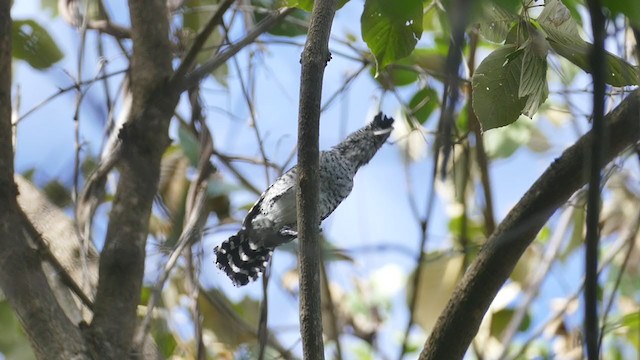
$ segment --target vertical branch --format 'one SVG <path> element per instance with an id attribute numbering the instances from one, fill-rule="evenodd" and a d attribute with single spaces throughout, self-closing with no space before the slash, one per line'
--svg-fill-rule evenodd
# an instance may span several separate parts
<path id="1" fill-rule="evenodd" d="M 443 93 L 442 107 L 438 127 L 438 138 L 441 140 L 436 144 L 442 147 L 441 152 L 442 152 L 441 175 L 443 179 L 446 175 L 447 166 L 449 157 L 453 148 L 452 140 L 452 136 L 454 125 L 454 116 L 459 97 L 459 79 L 458 75 L 461 62 L 465 38 L 465 29 L 468 22 L 469 11 L 457 11 L 454 9 L 466 9 L 471 7 L 470 0 L 454 0 L 451 5 L 453 11 L 449 11 L 450 21 L 452 28 L 452 32 L 448 54 L 446 62 L 446 78 Z"/>
<path id="2" fill-rule="evenodd" d="M 493 206 L 493 198 L 488 166 L 488 158 L 484 146 L 482 133 L 479 122 L 471 105 L 473 102 L 473 92 L 470 86 L 468 90 L 467 110 L 467 114 L 469 126 L 474 134 L 475 145 L 475 152 L 477 165 L 480 172 L 480 179 L 482 187 L 484 200 L 484 210 L 483 208 L 485 235 L 489 236 L 496 228 Z M 479 28 L 475 25 L 471 30 L 469 36 L 469 56 L 467 64 L 469 71 L 469 78 L 471 78 L 475 70 L 475 56 L 477 48 L 479 35 L 478 34 Z"/>
<path id="3" fill-rule="evenodd" d="M 300 275 L 300 322 L 304 359 L 324 359 L 324 350 L 322 338 L 322 328 L 320 290 L 320 263 L 321 252 L 319 240 L 319 232 L 320 216 L 318 207 L 319 197 L 319 125 L 322 85 L 325 66 L 330 59 L 328 44 L 330 32 L 337 5 L 337 0 L 317 0 L 314 4 L 306 43 L 301 58 L 301 75 L 298 134 L 298 179 L 297 202 L 297 224 L 299 243 Z"/>
<path id="4" fill-rule="evenodd" d="M 121 157 L 117 164 L 120 171 L 120 179 L 113 202 L 104 247 L 100 256 L 99 279 L 90 334 L 94 342 L 105 346 L 96 350 L 104 357 L 123 359 L 129 357 L 137 323 L 136 310 L 139 303 L 144 272 L 145 250 L 152 204 L 159 181 L 161 157 L 169 143 L 168 126 L 178 100 L 178 93 L 170 90 L 167 84 L 172 73 L 168 18 L 165 2 L 161 0 L 130 0 L 129 5 L 132 28 L 133 52 L 131 71 L 132 97 L 131 115 L 118 134 L 121 145 Z"/>
<path id="5" fill-rule="evenodd" d="M 589 56 L 594 86 L 593 95 L 593 111 L 592 128 L 593 140 L 590 147 L 589 178 L 586 221 L 585 256 L 585 289 L 584 293 L 585 307 L 584 329 L 587 358 L 591 360 L 599 359 L 598 338 L 598 313 L 597 305 L 598 277 L 597 273 L 598 263 L 599 232 L 600 194 L 600 169 L 602 162 L 602 148 L 607 145 L 604 142 L 605 131 L 604 118 L 605 75 L 605 56 L 604 52 L 605 28 L 605 20 L 599 0 L 588 0 L 587 3 L 590 13 L 594 42 L 593 53 Z"/>
<path id="6" fill-rule="evenodd" d="M 33 227 L 17 203 L 18 188 L 14 181 L 14 155 L 12 143 L 11 100 L 12 24 L 10 13 L 11 3 L 7 0 L 0 0 L 0 288 L 16 313 L 34 349 L 35 354 L 40 358 L 59 359 L 84 359 L 84 341 L 78 328 L 70 321 L 57 301 L 42 269 L 42 260 L 38 251 L 30 246 L 28 231 Z"/>

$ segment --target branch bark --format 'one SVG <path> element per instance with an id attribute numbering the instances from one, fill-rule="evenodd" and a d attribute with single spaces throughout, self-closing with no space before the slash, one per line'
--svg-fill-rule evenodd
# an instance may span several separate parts
<path id="1" fill-rule="evenodd" d="M 337 0 L 317 0 L 314 4 L 307 40 L 301 58 L 301 77 L 298 132 L 298 178 L 297 201 L 297 226 L 299 242 L 300 280 L 300 322 L 304 359 L 324 359 L 320 290 L 320 274 L 321 250 L 319 240 L 319 232 L 320 216 L 318 207 L 319 195 L 319 123 L 324 70 L 330 58 L 328 44 L 331 28 L 337 5 Z"/>
<path id="2" fill-rule="evenodd" d="M 18 205 L 17 198 L 18 190 L 13 178 L 14 173 L 11 114 L 11 69 L 12 57 L 10 1 L 2 0 L 0 4 L 0 255 L 0 288 L 16 312 L 21 322 L 38 358 L 59 359 L 83 359 L 87 358 L 82 335 L 78 328 L 66 317 L 47 281 L 37 249 L 35 249 L 27 232 L 28 220 Z"/>
<path id="3" fill-rule="evenodd" d="M 129 4 L 132 27 L 133 52 L 131 73 L 133 102 L 130 118 L 118 135 L 122 143 L 120 160 L 117 165 L 120 172 L 120 178 L 114 200 L 104 247 L 100 256 L 99 279 L 94 309 L 94 318 L 90 328 L 91 341 L 100 346 L 94 356 L 98 358 L 123 359 L 130 356 L 136 321 L 136 310 L 140 300 L 145 257 L 145 248 L 152 202 L 157 189 L 161 156 L 169 143 L 168 126 L 180 94 L 167 85 L 172 74 L 168 18 L 164 0 L 130 0 Z"/>
<path id="4" fill-rule="evenodd" d="M 586 170 L 589 158 L 586 152 L 594 139 L 589 132 L 563 153 L 561 157 L 554 161 L 510 212 L 487 242 L 455 290 L 447 306 L 441 315 L 420 356 L 420 360 L 433 359 L 461 359 L 476 333 L 483 317 L 495 296 L 512 271 L 520 257 L 555 210 L 587 182 Z M 603 158 L 602 165 L 609 162 L 622 151 L 637 142 L 640 137 L 640 90 L 635 90 L 622 103 L 606 116 L 605 120 L 609 127 L 605 140 L 610 146 L 602 150 Z"/>

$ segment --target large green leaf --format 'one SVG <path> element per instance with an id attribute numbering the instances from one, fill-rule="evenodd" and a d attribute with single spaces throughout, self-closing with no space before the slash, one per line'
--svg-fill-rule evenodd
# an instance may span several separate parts
<path id="1" fill-rule="evenodd" d="M 479 25 L 480 34 L 486 39 L 492 42 L 499 43 L 504 42 L 510 30 L 518 19 L 518 15 L 502 8 L 492 3 L 486 3 L 484 7 L 484 13 L 483 20 Z"/>
<path id="2" fill-rule="evenodd" d="M 14 57 L 25 61 L 34 68 L 42 70 L 50 67 L 63 58 L 63 54 L 53 39 L 45 29 L 32 19 L 25 20 L 14 20 L 12 27 L 12 52 Z"/>
<path id="3" fill-rule="evenodd" d="M 422 34 L 422 0 L 399 0 L 395 1 L 381 0 L 366 0 L 361 20 L 362 37 L 375 56 L 378 70 L 395 61 L 411 54 Z"/>
<path id="4" fill-rule="evenodd" d="M 560 55 L 581 68 L 586 72 L 591 73 L 591 65 L 589 59 L 593 50 L 593 45 L 582 39 L 578 31 L 578 25 L 573 19 L 569 10 L 563 3 L 558 0 L 548 0 L 543 10 L 537 20 L 541 27 L 547 35 L 547 39 L 551 47 Z M 640 78 L 638 69 L 622 59 L 606 51 L 607 83 L 614 86 L 630 86 L 640 84 Z"/>
<path id="5" fill-rule="evenodd" d="M 515 45 L 506 45 L 493 52 L 485 58 L 477 69 L 472 79 L 473 95 L 473 107 L 477 117 L 485 131 L 490 129 L 508 125 L 515 122 L 527 104 L 527 99 L 518 96 L 520 85 L 523 57 Z"/>

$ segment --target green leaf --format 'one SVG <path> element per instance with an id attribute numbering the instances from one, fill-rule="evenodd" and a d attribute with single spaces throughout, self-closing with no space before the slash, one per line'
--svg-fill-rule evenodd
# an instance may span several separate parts
<path id="1" fill-rule="evenodd" d="M 612 13 L 617 14 L 622 14 L 626 16 L 635 26 L 640 26 L 640 1 L 634 0 L 603 0 L 602 4 L 609 9 Z"/>
<path id="2" fill-rule="evenodd" d="M 392 64 L 383 69 L 378 70 L 374 65 L 370 69 L 370 74 L 383 88 L 389 90 L 395 87 L 404 86 L 416 82 L 418 79 L 418 72 L 413 70 L 407 69 L 403 66 L 395 66 Z"/>
<path id="3" fill-rule="evenodd" d="M 546 99 L 548 95 L 548 86 L 546 78 L 547 64 L 545 51 L 543 55 L 538 53 L 534 41 L 530 41 L 524 49 L 522 60 L 522 70 L 520 74 L 520 84 L 518 92 L 518 97 L 527 99 L 525 106 L 522 113 L 531 118 L 537 111 L 539 107 Z M 535 36 L 531 36 L 530 39 L 535 39 Z"/>
<path id="4" fill-rule="evenodd" d="M 586 72 L 591 73 L 591 65 L 589 59 L 593 50 L 593 45 L 583 40 L 580 36 L 578 30 L 578 26 L 571 16 L 569 9 L 558 0 L 548 0 L 543 10 L 537 20 L 541 27 L 547 35 L 547 40 L 555 52 L 581 68 Z M 606 51 L 607 84 L 619 87 L 636 85 L 640 84 L 640 75 L 637 68 L 620 58 Z"/>
<path id="5" fill-rule="evenodd" d="M 361 27 L 362 37 L 375 56 L 378 70 L 395 61 L 410 55 L 422 34 L 422 0 L 399 0 L 395 1 L 381 0 L 366 0 L 361 20 Z"/>
<path id="6" fill-rule="evenodd" d="M 518 56 L 510 61 L 506 58 L 518 50 L 515 45 L 506 45 L 493 52 L 483 60 L 472 77 L 473 97 L 473 107 L 477 117 L 484 131 L 495 128 L 508 125 L 517 120 L 527 103 L 527 99 L 518 96 L 519 91 L 522 66 L 522 56 Z"/>
<path id="7" fill-rule="evenodd" d="M 409 103 L 410 116 L 414 116 L 420 124 L 424 124 L 428 119 L 435 109 L 439 107 L 439 101 L 437 92 L 433 89 L 429 87 L 425 87 L 414 94 Z"/>
<path id="8" fill-rule="evenodd" d="M 63 54 L 53 39 L 46 30 L 33 20 L 28 19 L 26 20 L 14 20 L 12 27 L 12 52 L 14 57 L 25 61 L 34 68 L 40 70 L 48 68 L 63 58 Z"/>
<path id="9" fill-rule="evenodd" d="M 492 3 L 486 3 L 483 10 L 484 13 L 483 20 L 479 25 L 480 34 L 486 39 L 492 42 L 499 43 L 504 42 L 510 30 L 518 19 L 518 15 Z"/>

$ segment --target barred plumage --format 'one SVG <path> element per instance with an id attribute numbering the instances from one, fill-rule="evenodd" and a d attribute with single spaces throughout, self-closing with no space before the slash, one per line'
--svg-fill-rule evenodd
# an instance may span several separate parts
<path id="1" fill-rule="evenodd" d="M 297 167 L 294 166 L 274 182 L 262 195 L 246 216 L 239 232 L 214 249 L 217 266 L 225 272 L 236 286 L 242 286 L 256 279 L 265 269 L 274 248 L 280 245 L 291 241 L 297 237 L 296 199 Z M 321 221 L 328 217 L 351 192 L 353 185 L 353 179 L 359 168 L 369 162 L 391 133 L 394 120 L 379 113 L 370 123 L 350 135 L 343 141 L 329 150 L 320 152 L 320 191 L 319 206 Z"/>

